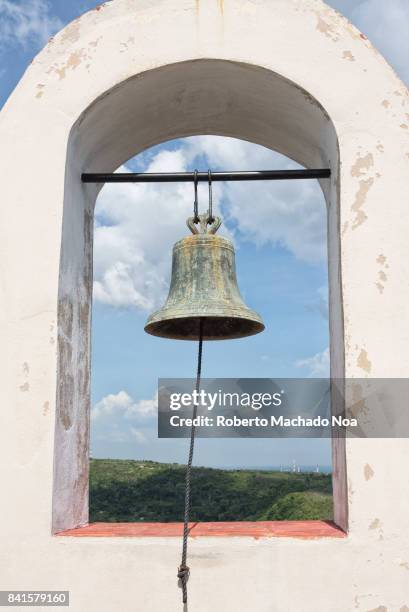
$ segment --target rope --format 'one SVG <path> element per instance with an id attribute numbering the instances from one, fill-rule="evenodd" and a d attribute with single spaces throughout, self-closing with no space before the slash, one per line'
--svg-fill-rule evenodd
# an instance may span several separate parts
<path id="1" fill-rule="evenodd" d="M 183 596 L 183 604 L 187 603 L 187 583 L 191 569 L 187 565 L 187 549 L 189 529 L 189 519 L 191 504 L 191 470 L 193 457 L 195 436 L 195 429 L 194 420 L 197 415 L 198 404 L 194 404 L 193 411 L 193 420 L 191 429 L 189 454 L 186 468 L 185 487 L 185 504 L 184 517 L 183 540 L 181 564 L 178 569 L 177 575 L 181 584 Z M 201 374 L 202 358 L 203 336 L 203 319 L 199 318 L 199 337 L 196 388 L 197 393 L 199 393 Z"/>

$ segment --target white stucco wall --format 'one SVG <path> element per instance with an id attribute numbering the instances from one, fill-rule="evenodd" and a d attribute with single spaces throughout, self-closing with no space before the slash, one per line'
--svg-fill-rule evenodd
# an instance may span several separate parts
<path id="1" fill-rule="evenodd" d="M 83 539 L 54 537 L 51 532 L 86 522 L 87 460 L 89 405 L 89 339 L 92 213 L 97 190 L 80 185 L 80 171 L 110 171 L 140 150 L 165 139 L 197 133 L 216 133 L 246 138 L 278 150 L 309 166 L 331 166 L 334 178 L 324 187 L 329 210 L 331 349 L 333 374 L 351 377 L 404 377 L 408 375 L 409 222 L 409 117 L 407 90 L 371 44 L 350 23 L 317 0 L 116 0 L 86 14 L 61 31 L 34 60 L 0 115 L 1 180 L 0 185 L 0 304 L 1 358 L 0 477 L 2 486 L 0 571 L 0 589 L 70 589 L 73 611 L 179 610 L 181 606 L 175 576 L 180 550 L 180 539 Z M 213 610 L 304 611 L 407 611 L 409 607 L 409 509 L 408 440 L 352 440 L 334 447 L 339 468 L 335 476 L 337 521 L 350 527 L 346 540 L 297 541 L 292 539 L 200 538 L 191 542 L 190 608 L 196 612 Z M 349 484 L 347 495 L 344 489 L 345 458 Z"/>

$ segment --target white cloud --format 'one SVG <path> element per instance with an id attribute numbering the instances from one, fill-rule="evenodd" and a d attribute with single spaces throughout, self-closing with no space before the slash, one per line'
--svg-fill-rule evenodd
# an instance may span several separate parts
<path id="1" fill-rule="evenodd" d="M 94 300 L 113 306 L 132 307 L 149 311 L 161 305 L 167 293 L 171 267 L 171 253 L 174 242 L 188 234 L 185 221 L 193 212 L 193 188 L 191 184 L 170 183 L 166 184 L 106 184 L 97 200 L 94 245 Z M 154 156 L 146 168 L 145 172 L 186 171 L 188 162 L 186 154 L 186 144 L 176 151 L 163 150 Z M 200 189 L 201 210 L 207 209 L 207 198 Z M 214 205 L 216 211 L 218 204 L 218 198 L 215 194 Z M 130 170 L 125 166 L 118 170 L 125 172 Z M 226 235 L 227 231 L 225 227 L 222 232 Z"/>
<path id="2" fill-rule="evenodd" d="M 185 219 L 193 213 L 193 188 L 191 184 L 168 183 L 164 184 L 109 184 L 104 187 L 97 201 L 94 249 L 94 300 L 116 307 L 133 307 L 149 311 L 161 305 L 167 293 L 171 264 L 171 250 L 175 241 L 187 234 Z M 325 257 L 326 228 L 323 198 L 318 183 L 307 181 L 270 183 L 215 183 L 214 188 L 214 208 L 216 213 L 222 211 L 225 223 L 219 233 L 244 240 L 249 240 L 261 245 L 268 243 L 285 247 L 298 258 L 311 263 L 322 262 Z M 145 172 L 185 171 L 204 161 L 214 169 L 242 169 L 296 167 L 293 162 L 263 147 L 235 139 L 212 136 L 186 138 L 175 151 L 163 149 L 151 158 Z M 199 184 L 199 205 L 202 212 L 208 207 L 207 184 Z M 125 166 L 119 171 L 128 171 Z"/>
<path id="3" fill-rule="evenodd" d="M 93 406 L 92 411 L 92 419 L 95 421 L 105 419 L 111 420 L 117 418 L 121 419 L 142 420 L 147 420 L 154 416 L 157 412 L 158 399 L 156 394 L 152 399 L 135 401 L 129 395 L 126 391 L 122 390 L 115 394 L 110 394 L 106 396 Z"/>
<path id="4" fill-rule="evenodd" d="M 154 425 L 154 418 L 157 413 L 158 398 L 157 393 L 152 399 L 135 401 L 126 391 L 122 390 L 115 394 L 108 394 L 93 406 L 91 416 L 93 423 L 93 441 L 105 443 L 109 442 L 115 445 L 146 445 L 152 436 Z"/>
<path id="5" fill-rule="evenodd" d="M 0 0 L 0 46 L 3 47 L 7 45 L 25 47 L 29 44 L 43 45 L 52 35 L 62 27 L 62 23 L 59 18 L 51 14 L 49 3 L 45 0 L 24 0 L 20 1 L 12 0 Z"/>
<path id="6" fill-rule="evenodd" d="M 128 407 L 125 415 L 127 419 L 140 418 L 149 418 L 157 414 L 158 404 L 158 394 L 157 391 L 153 398 L 146 400 L 143 399 L 133 403 Z"/>
<path id="7" fill-rule="evenodd" d="M 227 220 L 236 225 L 241 239 L 252 241 L 259 245 L 267 244 L 280 245 L 287 249 L 299 259 L 311 263 L 317 263 L 325 260 L 326 236 L 325 209 L 323 196 L 317 181 L 304 181 L 250 182 L 237 182 L 225 183 L 223 187 L 223 207 Z M 225 170 L 246 169 L 287 169 L 300 167 L 292 161 L 264 147 L 235 139 L 210 136 L 202 136 L 189 140 L 187 146 L 191 155 L 206 155 L 213 165 Z"/>
<path id="8" fill-rule="evenodd" d="M 329 376 L 330 370 L 330 361 L 329 348 L 326 349 L 318 353 L 311 357 L 297 361 L 295 365 L 300 368 L 306 368 L 309 376 L 314 377 L 325 377 Z"/>
<path id="9" fill-rule="evenodd" d="M 122 411 L 128 407 L 132 402 L 132 400 L 128 394 L 124 391 L 121 391 L 116 394 L 110 394 L 101 399 L 98 403 L 93 406 L 92 411 L 92 417 L 94 420 L 99 419 L 104 416 L 109 416 L 118 411 Z"/>

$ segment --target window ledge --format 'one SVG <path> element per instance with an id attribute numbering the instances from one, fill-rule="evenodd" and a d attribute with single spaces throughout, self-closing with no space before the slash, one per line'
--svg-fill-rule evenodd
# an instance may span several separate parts
<path id="1" fill-rule="evenodd" d="M 190 523 L 189 537 L 251 537 L 255 538 L 276 537 L 282 537 L 304 539 L 329 538 L 345 538 L 347 534 L 331 521 L 310 520 L 306 521 L 269 521 L 247 522 L 204 522 Z M 101 523 L 93 523 L 80 527 L 63 531 L 55 534 L 59 537 L 181 537 L 183 533 L 183 523 L 151 523 L 147 522 L 127 523 Z"/>

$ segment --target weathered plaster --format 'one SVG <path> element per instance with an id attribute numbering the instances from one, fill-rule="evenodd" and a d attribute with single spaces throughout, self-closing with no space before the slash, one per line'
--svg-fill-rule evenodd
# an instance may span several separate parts
<path id="1" fill-rule="evenodd" d="M 352 51 L 346 50 L 343 53 L 343 58 L 349 61 L 355 61 L 355 58 L 351 52 Z"/>
<path id="2" fill-rule="evenodd" d="M 374 158 L 371 152 L 364 156 L 359 156 L 354 164 L 351 169 L 351 176 L 356 177 L 360 177 L 365 175 L 368 171 L 374 164 Z"/>
<path id="3" fill-rule="evenodd" d="M 71 589 L 73 610 L 109 612 L 143 606 L 145 611 L 180 610 L 175 574 L 181 543 L 164 538 L 81 539 L 52 537 L 50 532 L 87 522 L 90 303 L 92 279 L 92 212 L 98 189 L 80 184 L 80 171 L 112 171 L 132 155 L 160 141 L 186 135 L 215 133 L 245 138 L 276 149 L 307 166 L 332 166 L 333 179 L 322 183 L 328 207 L 331 349 L 331 368 L 334 376 L 407 377 L 409 332 L 407 321 L 409 258 L 409 190 L 407 178 L 408 126 L 406 89 L 369 41 L 341 16 L 318 0 L 224 0 L 222 12 L 220 0 L 115 0 L 85 14 L 61 32 L 36 57 L 0 114 L 0 145 L 3 149 L 0 220 L 0 243 L 2 251 L 0 332 L 2 337 L 0 403 L 2 510 L 2 588 L 22 588 L 22 584 Z M 309 612 L 390 609 L 407 605 L 407 572 L 395 559 L 409 560 L 408 542 L 401 535 L 409 531 L 408 473 L 401 468 L 407 463 L 408 440 L 334 440 L 335 519 L 349 528 L 348 539 L 301 542 L 292 539 L 202 538 L 192 539 L 191 605 L 195 612 L 244 610 Z M 365 410 L 365 400 L 357 384 L 352 410 Z M 369 374 L 358 362 L 362 349 L 371 365 Z M 363 467 L 369 464 L 375 475 L 367 481 Z M 241 587 L 251 575 L 253 588 Z M 345 490 L 345 466 L 348 470 L 348 495 Z M 376 518 L 381 528 L 368 529 Z M 290 575 L 297 588 L 287 588 Z"/>
<path id="4" fill-rule="evenodd" d="M 357 192 L 355 198 L 354 202 L 351 208 L 356 214 L 352 227 L 352 229 L 356 229 L 358 227 L 368 219 L 368 215 L 366 213 L 363 209 L 367 198 L 368 193 L 374 183 L 374 178 L 370 178 L 359 181 L 359 187 Z"/>
<path id="5" fill-rule="evenodd" d="M 370 374 L 372 365 L 370 360 L 369 360 L 367 352 L 365 349 L 361 349 L 361 350 L 358 357 L 357 362 L 358 367 L 362 369 L 368 374 Z"/>

